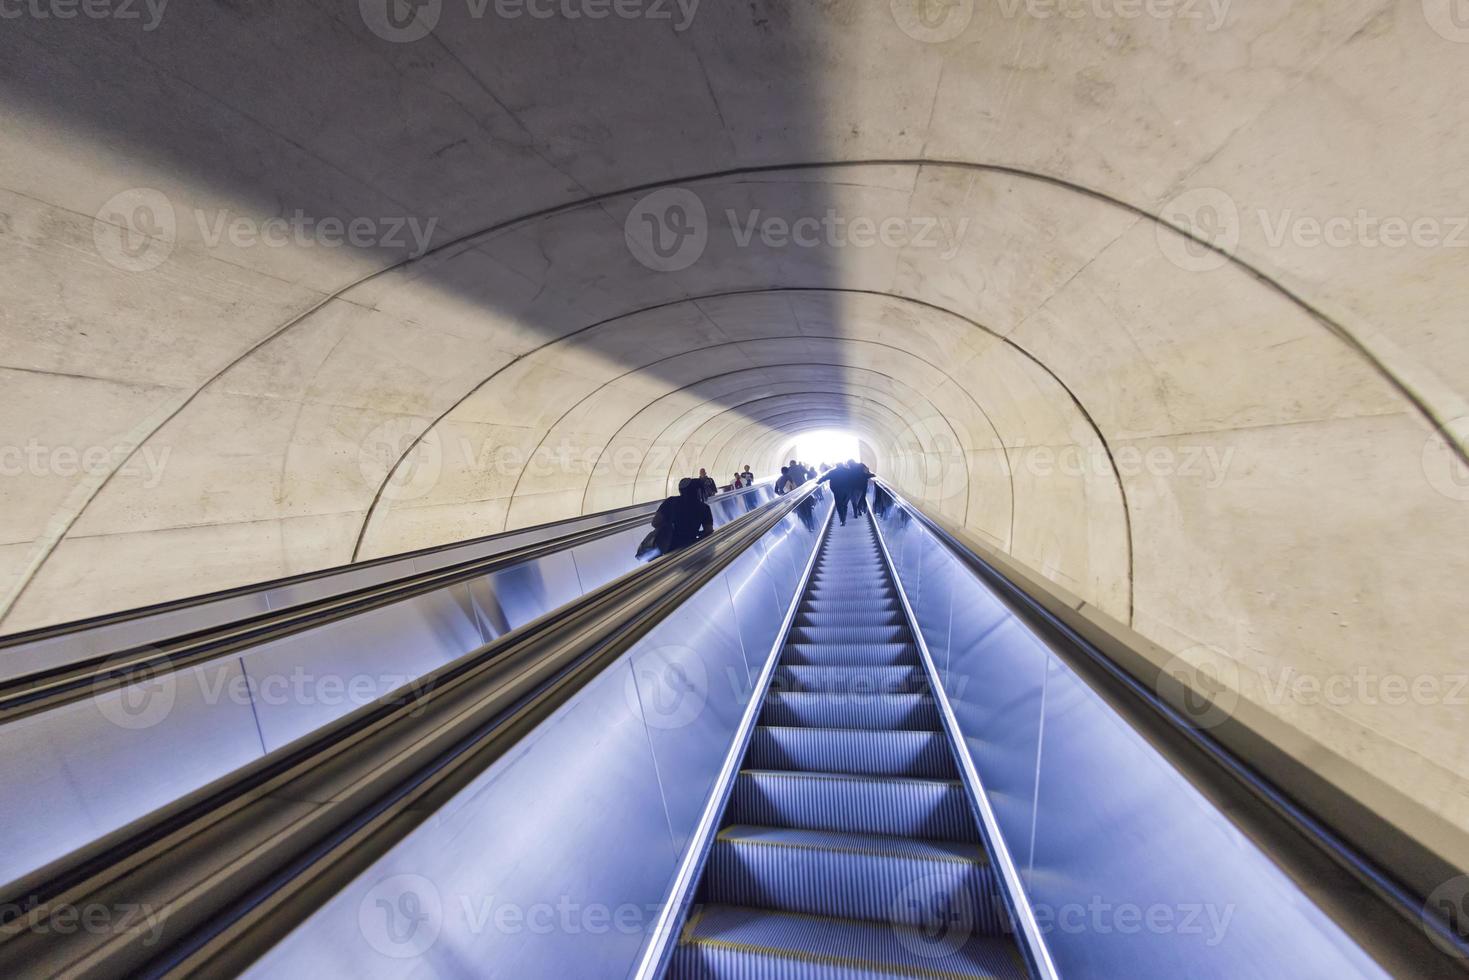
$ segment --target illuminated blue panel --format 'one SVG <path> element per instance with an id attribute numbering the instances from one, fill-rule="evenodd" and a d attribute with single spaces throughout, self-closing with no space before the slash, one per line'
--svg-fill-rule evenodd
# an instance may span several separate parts
<path id="1" fill-rule="evenodd" d="M 125 688 L 112 690 L 7 724 L 0 738 L 0 824 L 12 845 L 0 849 L 0 880 L 9 881 L 39 867 L 258 757 L 263 749 L 237 659 L 229 658 Z"/>
<path id="2" fill-rule="evenodd" d="M 697 592 L 496 765 L 465 787 L 451 802 L 327 903 L 250 968 L 253 976 L 492 976 L 538 978 L 625 977 L 634 966 L 671 885 L 672 876 L 729 753 L 756 675 L 771 655 L 780 623 L 795 596 L 796 574 L 785 571 L 799 555 L 805 569 L 830 500 L 813 510 L 810 527 L 800 517 L 784 522 Z"/>
<path id="3" fill-rule="evenodd" d="M 1017 866 L 1052 957 L 1062 976 L 1195 977 L 1381 977 L 1384 973 L 1291 879 L 1065 664 L 962 563 L 932 559 L 928 553 L 948 550 L 897 504 L 880 524 L 911 603 L 915 591 L 924 641 L 941 617 L 936 597 L 948 594 L 952 612 L 947 640 L 937 632 L 933 640 L 948 651 L 948 669 L 940 676 L 964 743 L 998 823 L 1003 845 Z"/>

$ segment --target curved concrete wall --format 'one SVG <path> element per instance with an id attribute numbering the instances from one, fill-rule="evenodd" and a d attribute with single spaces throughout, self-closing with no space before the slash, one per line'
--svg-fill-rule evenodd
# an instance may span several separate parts
<path id="1" fill-rule="evenodd" d="M 0 487 L 0 628 L 6 632 L 650 499 L 700 465 L 720 478 L 747 462 L 768 473 L 795 432 L 846 426 L 906 493 L 1225 681 L 1442 814 L 1469 819 L 1458 590 L 1468 564 L 1466 257 L 1466 107 L 1457 94 L 1469 47 L 1432 4 L 1359 2 L 1154 7 L 1134 16 L 1094 4 L 947 4 L 936 21 L 894 4 L 629 6 L 642 16 L 508 18 L 444 0 L 434 31 L 408 41 L 363 3 L 264 12 L 168 7 L 157 24 L 26 17 L 0 36 L 5 94 L 0 419 L 7 469 Z M 695 230 L 667 255 L 648 250 L 646 228 Z M 1401 700 L 1383 683 L 1427 678 L 1433 691 Z M 1298 684 L 1349 678 L 1345 698 Z"/>

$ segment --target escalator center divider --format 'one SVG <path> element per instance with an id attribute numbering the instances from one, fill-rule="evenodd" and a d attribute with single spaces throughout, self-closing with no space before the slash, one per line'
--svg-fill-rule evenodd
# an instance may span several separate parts
<path id="1" fill-rule="evenodd" d="M 778 665 L 780 652 L 798 612 L 814 568 L 833 525 L 833 511 L 828 511 L 819 535 L 793 592 L 761 673 L 751 688 L 751 698 L 699 821 L 686 849 L 684 858 L 674 876 L 674 882 L 634 976 L 642 980 L 664 976 L 675 947 L 678 929 L 686 916 L 707 861 L 714 834 L 734 786 L 739 764 L 745 755 L 766 694 Z"/>

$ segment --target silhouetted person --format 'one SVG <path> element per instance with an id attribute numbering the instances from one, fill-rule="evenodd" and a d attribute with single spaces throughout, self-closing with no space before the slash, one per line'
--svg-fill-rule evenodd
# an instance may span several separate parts
<path id="1" fill-rule="evenodd" d="M 745 464 L 740 474 L 743 480 L 743 485 L 747 487 L 753 486 L 755 479 L 754 475 L 750 468 L 749 464 Z"/>
<path id="2" fill-rule="evenodd" d="M 776 494 L 780 495 L 786 493 L 789 478 L 788 474 L 789 468 L 785 466 L 782 466 L 774 488 Z"/>
<path id="3" fill-rule="evenodd" d="M 838 464 L 820 477 L 818 482 L 830 482 L 835 502 L 835 509 L 840 524 L 845 527 L 851 483 L 851 475 L 844 464 Z"/>
<path id="4" fill-rule="evenodd" d="M 701 501 L 706 500 L 717 494 L 718 488 L 713 478 L 709 476 L 706 469 L 701 468 L 697 480 Z"/>
<path id="5" fill-rule="evenodd" d="M 657 534 L 656 539 L 661 553 L 667 554 L 685 547 L 713 532 L 712 511 L 702 498 L 700 480 L 686 478 L 680 481 L 678 495 L 669 497 L 659 506 L 653 518 L 653 526 Z"/>

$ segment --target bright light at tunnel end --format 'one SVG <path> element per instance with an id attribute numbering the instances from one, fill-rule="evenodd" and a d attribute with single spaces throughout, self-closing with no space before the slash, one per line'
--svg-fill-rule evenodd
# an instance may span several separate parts
<path id="1" fill-rule="evenodd" d="M 811 465 L 825 463 L 833 465 L 841 461 L 860 458 L 860 446 L 856 436 L 844 430 L 822 430 L 803 434 L 790 441 L 784 448 L 778 458 L 781 466 L 793 457 Z"/>

